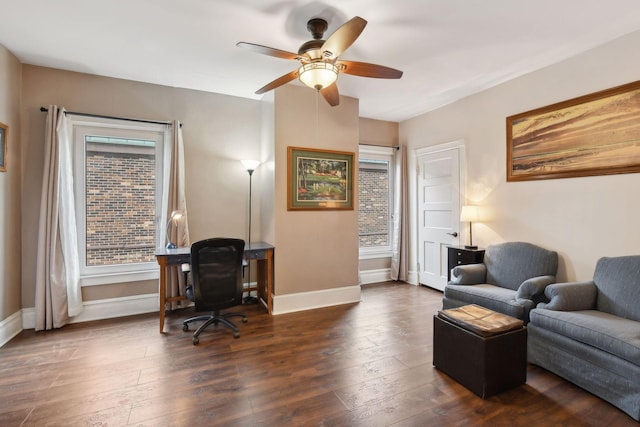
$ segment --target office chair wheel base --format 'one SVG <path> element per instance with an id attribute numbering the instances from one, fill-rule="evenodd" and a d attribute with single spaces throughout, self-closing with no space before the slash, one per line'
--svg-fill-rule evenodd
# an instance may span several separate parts
<path id="1" fill-rule="evenodd" d="M 188 324 L 183 324 L 182 329 L 184 331 L 188 331 L 189 329 L 189 328 Z"/>
<path id="2" fill-rule="evenodd" d="M 242 321 L 242 323 L 247 323 L 248 320 L 246 316 L 243 316 Z"/>
<path id="3" fill-rule="evenodd" d="M 236 339 L 240 337 L 240 336 L 239 332 L 234 332 L 234 338 Z"/>
<path id="4" fill-rule="evenodd" d="M 197 337 L 193 337 L 192 341 L 193 345 L 197 345 L 199 342 L 199 338 Z"/>
<path id="5" fill-rule="evenodd" d="M 258 299 L 259 298 L 248 295 L 249 296 L 244 297 L 243 302 L 245 304 L 256 304 L 258 303 Z"/>

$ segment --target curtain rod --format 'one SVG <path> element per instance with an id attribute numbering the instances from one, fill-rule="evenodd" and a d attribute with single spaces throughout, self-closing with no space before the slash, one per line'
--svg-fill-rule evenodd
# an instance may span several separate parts
<path id="1" fill-rule="evenodd" d="M 114 119 L 119 120 L 141 122 L 145 123 L 162 124 L 171 125 L 173 122 L 163 121 L 150 120 L 144 119 L 140 119 L 121 117 L 102 115 L 87 113 L 74 112 L 65 110 L 65 113 L 82 116 L 88 117 L 101 118 Z M 40 109 L 41 112 L 48 112 L 48 108 L 41 106 Z M 180 127 L 182 127 L 183 123 L 180 123 Z"/>
<path id="2" fill-rule="evenodd" d="M 400 149 L 400 145 L 392 146 L 388 146 L 384 145 L 372 144 L 368 143 L 364 142 L 366 143 L 361 143 L 358 145 L 363 145 L 376 147 L 391 148 L 398 150 Z"/>

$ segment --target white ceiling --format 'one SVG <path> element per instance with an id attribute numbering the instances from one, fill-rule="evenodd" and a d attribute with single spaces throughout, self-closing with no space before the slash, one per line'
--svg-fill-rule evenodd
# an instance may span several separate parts
<path id="1" fill-rule="evenodd" d="M 254 92 L 267 83 L 296 68 L 297 62 L 262 55 L 234 46 L 240 40 L 294 52 L 312 36 L 306 30 L 307 19 L 321 16 L 330 22 L 326 37 L 347 20 L 357 15 L 367 19 L 368 25 L 355 43 L 340 58 L 384 65 L 405 71 L 401 80 L 372 79 L 342 74 L 338 81 L 339 93 L 360 99 L 361 117 L 395 121 L 402 121 L 528 72 L 559 61 L 623 35 L 640 29 L 640 2 L 636 0 L 330 0 L 323 1 L 278 0 L 1 0 L 0 42 L 24 63 L 164 85 L 258 99 Z"/>

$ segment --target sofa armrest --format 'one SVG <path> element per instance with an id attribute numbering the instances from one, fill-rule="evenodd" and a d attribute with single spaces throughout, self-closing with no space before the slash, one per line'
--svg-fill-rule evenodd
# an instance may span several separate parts
<path id="1" fill-rule="evenodd" d="M 556 278 L 552 275 L 548 275 L 544 276 L 540 276 L 528 279 L 521 284 L 517 290 L 516 299 L 537 300 L 540 296 L 544 295 L 545 290 L 547 286 L 555 282 Z"/>
<path id="2" fill-rule="evenodd" d="M 549 303 L 540 303 L 537 307 L 551 310 L 562 311 L 568 311 L 591 310 L 596 307 L 597 287 L 593 281 L 558 283 L 547 286 L 545 290 L 545 295 L 550 299 Z"/>
<path id="3" fill-rule="evenodd" d="M 471 285 L 485 283 L 486 279 L 486 265 L 481 263 L 479 264 L 472 264 L 460 265 L 453 268 L 451 272 L 451 277 L 450 284 L 459 285 Z"/>

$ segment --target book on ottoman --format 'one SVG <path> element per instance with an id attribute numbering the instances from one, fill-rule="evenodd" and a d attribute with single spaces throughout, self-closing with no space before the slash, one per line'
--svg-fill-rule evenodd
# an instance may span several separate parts
<path id="1" fill-rule="evenodd" d="M 484 337 L 498 334 L 522 328 L 524 324 L 522 320 L 500 313 L 485 308 L 474 304 L 470 304 L 461 307 L 443 310 L 438 311 L 438 316 L 450 322 Z"/>

